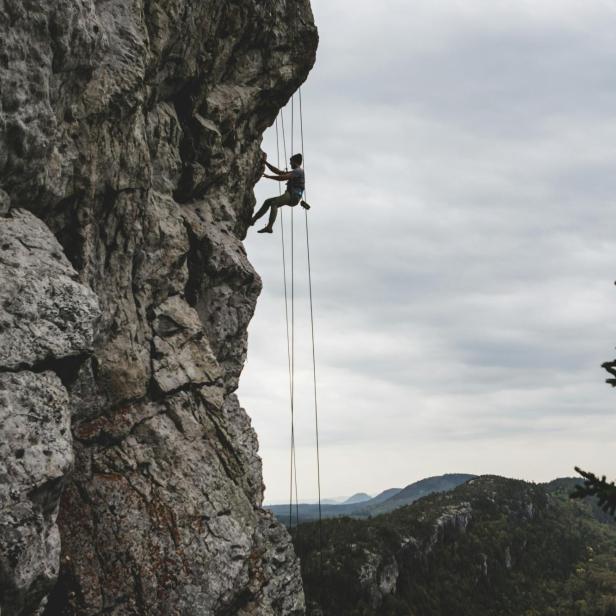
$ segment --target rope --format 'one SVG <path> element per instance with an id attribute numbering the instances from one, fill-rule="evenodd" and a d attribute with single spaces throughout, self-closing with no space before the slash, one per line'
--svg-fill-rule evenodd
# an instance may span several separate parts
<path id="1" fill-rule="evenodd" d="M 291 367 L 292 375 L 291 386 L 292 390 L 291 399 L 291 408 L 293 423 L 293 440 L 292 444 L 293 448 L 295 489 L 296 515 L 296 526 L 299 526 L 299 503 L 297 485 L 297 467 L 295 443 L 294 424 L 295 381 L 295 308 L 294 304 L 295 290 L 294 259 L 294 222 L 293 211 L 291 211 L 291 290 Z"/>
<path id="2" fill-rule="evenodd" d="M 292 427 L 292 443 L 293 467 L 295 486 L 296 524 L 296 530 L 299 526 L 299 506 L 297 474 L 297 466 L 295 442 L 294 417 L 295 411 L 294 405 L 295 399 L 295 309 L 294 305 L 295 289 L 294 260 L 294 210 L 292 207 L 291 212 L 291 238 L 290 242 L 291 248 L 291 372 L 292 376 L 291 381 L 291 405 Z M 292 98 L 291 138 L 291 156 L 293 155 L 294 123 L 293 100 Z"/>
<path id="3" fill-rule="evenodd" d="M 290 340 L 289 327 L 288 302 L 286 259 L 283 212 L 280 212 L 281 244 L 282 252 L 283 280 L 285 311 L 286 334 L 287 354 L 289 378 L 290 398 L 292 398 L 292 390 L 291 381 L 292 383 Z M 277 161 L 277 167 L 280 168 L 280 144 L 278 116 L 275 121 L 276 139 Z M 292 498 L 293 494 L 292 481 L 292 469 L 291 471 L 289 507 L 289 528 L 292 524 Z M 291 442 L 291 459 L 290 468 L 293 468 L 293 440 L 294 434 L 292 419 Z M 279 197 L 282 193 L 281 186 L 278 182 Z M 283 128 L 285 122 L 282 120 Z"/>
<path id="4" fill-rule="evenodd" d="M 284 123 L 284 114 L 282 110 L 281 109 L 280 113 L 282 129 L 283 146 L 283 150 L 285 161 L 285 170 L 286 168 L 287 153 L 286 144 L 285 128 Z"/>
<path id="5" fill-rule="evenodd" d="M 319 573 L 321 580 L 319 587 L 319 596 L 323 586 L 322 582 L 323 570 L 322 514 L 320 464 L 318 409 L 314 317 L 311 266 L 308 216 L 307 209 L 305 209 L 305 230 L 307 257 L 311 335 L 314 410 L 315 426 L 319 521 Z M 291 343 L 290 366 L 291 410 L 292 429 L 291 434 L 291 472 L 295 471 L 295 483 L 297 518 L 296 532 L 299 525 L 299 511 L 298 507 L 294 431 L 294 377 L 295 371 L 294 292 L 294 207 L 291 211 Z M 301 149 L 302 158 L 305 165 L 302 96 L 301 85 L 298 90 Z M 294 152 L 295 94 L 291 96 L 291 156 Z M 286 263 L 285 266 L 285 309 L 287 316 L 287 345 L 288 343 L 288 311 L 286 307 Z M 283 139 L 285 154 L 285 161 L 287 160 L 286 143 L 284 132 L 284 119 L 282 120 Z M 289 520 L 291 524 L 292 496 L 292 487 L 290 493 L 290 509 Z M 299 19 L 297 14 L 293 22 L 297 26 Z M 285 258 L 283 237 L 283 263 Z M 307 201 L 307 192 L 305 188 L 304 193 Z M 281 117 L 284 118 L 281 110 Z"/>
<path id="6" fill-rule="evenodd" d="M 318 495 L 319 523 L 319 553 L 320 575 L 322 576 L 323 565 L 322 560 L 322 515 L 321 492 L 320 460 L 319 439 L 318 404 L 315 341 L 313 300 L 311 268 L 310 249 L 308 215 L 308 211 L 304 209 L 305 217 L 305 230 L 307 258 L 310 315 L 311 329 L 311 342 L 313 377 L 313 396 L 314 408 L 315 430 L 317 473 Z M 301 85 L 299 91 L 299 107 L 300 129 L 301 144 L 302 156 L 305 167 L 303 117 L 302 96 Z M 307 191 L 305 188 L 305 196 L 307 201 Z"/>
<path id="7" fill-rule="evenodd" d="M 280 153 L 279 134 L 279 130 L 278 115 L 275 120 L 276 147 L 277 157 L 277 167 L 280 168 Z M 279 196 L 281 195 L 281 184 L 278 182 Z M 285 290 L 286 288 L 286 273 L 285 275 L 284 281 L 285 283 Z M 284 241 L 282 246 L 283 250 L 283 256 L 284 254 Z M 284 227 L 282 227 L 282 232 L 284 232 Z M 286 292 L 284 297 L 286 298 Z M 283 264 L 284 266 L 284 261 Z M 286 304 L 286 299 L 285 301 Z"/>
<path id="8" fill-rule="evenodd" d="M 281 210 L 280 217 L 283 269 L 283 281 L 285 301 L 285 312 L 287 352 L 289 376 L 291 423 L 289 498 L 289 526 L 291 530 L 293 523 L 293 487 L 295 487 L 296 521 L 296 526 L 299 525 L 299 506 L 295 442 L 294 395 L 294 377 L 295 373 L 294 348 L 294 261 L 293 218 L 291 222 L 291 330 L 289 326 L 289 319 L 287 275 L 283 212 Z M 280 113 L 284 156 L 287 155 L 284 116 L 282 109 Z M 278 119 L 276 119 L 277 161 L 277 167 L 280 168 L 280 147 L 278 125 Z M 279 195 L 283 193 L 279 183 Z"/>
<path id="9" fill-rule="evenodd" d="M 289 481 L 289 529 L 292 530 L 293 514 L 293 492 L 295 488 L 296 530 L 299 525 L 299 507 L 295 437 L 295 283 L 294 263 L 295 259 L 294 220 L 294 207 L 291 211 L 291 229 L 290 246 L 291 254 L 290 327 L 289 323 L 289 304 L 287 280 L 287 272 L 283 214 L 280 211 L 280 217 L 285 305 L 285 313 L 291 420 L 290 474 Z M 323 568 L 322 555 L 322 514 L 318 405 L 318 395 L 315 341 L 315 326 L 312 285 L 309 227 L 307 210 L 305 210 L 305 231 L 307 258 L 312 362 L 314 418 L 316 449 L 319 525 L 319 560 L 321 577 Z M 301 151 L 305 166 L 302 92 L 300 87 L 298 92 Z M 294 154 L 295 112 L 295 95 L 291 99 L 291 153 Z M 287 158 L 287 141 L 283 110 L 280 111 L 280 120 L 284 157 Z M 280 133 L 277 117 L 276 128 L 277 164 L 280 169 Z M 282 192 L 279 184 L 279 195 Z M 307 200 L 307 189 L 304 194 Z"/>
<path id="10" fill-rule="evenodd" d="M 291 247 L 291 371 L 292 375 L 291 382 L 291 404 L 292 426 L 292 444 L 293 468 L 295 484 L 296 514 L 296 533 L 298 532 L 299 526 L 299 502 L 297 486 L 297 467 L 294 426 L 295 375 L 295 312 L 294 303 L 295 287 L 294 264 L 294 207 L 291 210 L 291 239 L 290 243 Z M 295 124 L 294 101 L 294 95 L 292 95 L 291 102 L 291 139 L 290 143 L 291 147 L 290 156 L 294 156 L 294 142 Z M 288 160 L 285 154 L 285 169 L 287 169 L 287 162 Z"/>

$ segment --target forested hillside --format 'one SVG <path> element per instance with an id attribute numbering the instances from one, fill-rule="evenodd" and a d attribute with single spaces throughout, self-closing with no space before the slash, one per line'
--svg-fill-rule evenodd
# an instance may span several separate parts
<path id="1" fill-rule="evenodd" d="M 302 572 L 310 614 L 322 613 L 326 616 L 478 616 L 599 616 L 616 615 L 616 526 L 598 513 L 589 502 L 569 501 L 569 479 L 542 485 L 484 475 L 446 493 L 434 494 L 393 512 L 367 520 L 344 518 L 323 521 L 323 569 L 320 573 L 318 524 L 304 524 L 294 531 L 294 541 L 302 563 Z"/>

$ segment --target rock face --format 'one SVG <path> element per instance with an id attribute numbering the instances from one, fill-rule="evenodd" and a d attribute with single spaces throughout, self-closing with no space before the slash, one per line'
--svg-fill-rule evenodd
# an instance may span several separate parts
<path id="1" fill-rule="evenodd" d="M 246 0 L 221 3 L 213 0 L 63 0 L 59 2 L 6 0 L 0 3 L 0 217 L 0 229 L 12 248 L 0 256 L 0 408 L 2 419 L 1 607 L 3 615 L 37 613 L 61 566 L 59 579 L 48 599 L 47 614 L 239 614 L 300 614 L 305 609 L 298 564 L 286 531 L 261 507 L 263 488 L 256 436 L 234 393 L 246 355 L 247 329 L 262 284 L 241 246 L 254 205 L 253 185 L 259 179 L 260 137 L 314 64 L 317 36 L 308 0 Z M 58 518 L 62 555 L 54 520 L 61 493 Z"/>
<path id="2" fill-rule="evenodd" d="M 78 276 L 64 255 L 61 247 L 44 223 L 27 211 L 15 209 L 6 217 L 0 217 L 0 427 L 0 581 L 2 612 L 10 614 L 33 613 L 55 582 L 59 569 L 60 541 L 56 520 L 61 490 L 73 461 L 69 396 L 61 379 L 69 381 L 86 353 L 92 350 L 95 322 L 99 315 L 97 299 L 91 291 L 77 281 Z"/>

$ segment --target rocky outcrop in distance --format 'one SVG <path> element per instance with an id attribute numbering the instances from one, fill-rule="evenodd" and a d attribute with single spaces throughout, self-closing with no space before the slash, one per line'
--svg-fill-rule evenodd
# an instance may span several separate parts
<path id="1" fill-rule="evenodd" d="M 35 614 L 264 615 L 304 613 L 304 601 L 298 562 L 286 530 L 262 507 L 263 483 L 256 435 L 235 394 L 246 354 L 247 330 L 262 285 L 241 244 L 254 207 L 253 186 L 260 176 L 261 136 L 313 66 L 318 38 L 308 0 L 246 0 L 238 3 L 198 0 L 64 0 L 57 2 L 6 0 L 0 4 L 0 394 L 1 438 L 0 601 L 3 616 Z"/>

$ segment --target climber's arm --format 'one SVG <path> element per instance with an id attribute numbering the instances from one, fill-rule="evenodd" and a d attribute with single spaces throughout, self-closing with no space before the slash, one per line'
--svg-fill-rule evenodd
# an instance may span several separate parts
<path id="1" fill-rule="evenodd" d="M 283 181 L 287 181 L 292 178 L 292 174 L 290 173 L 283 173 L 280 175 L 270 175 L 264 174 L 265 179 L 266 178 L 271 179 L 282 182 Z"/>
<path id="2" fill-rule="evenodd" d="M 266 161 L 264 161 L 266 166 L 274 173 L 279 175 L 284 173 L 286 172 L 282 171 Z"/>

